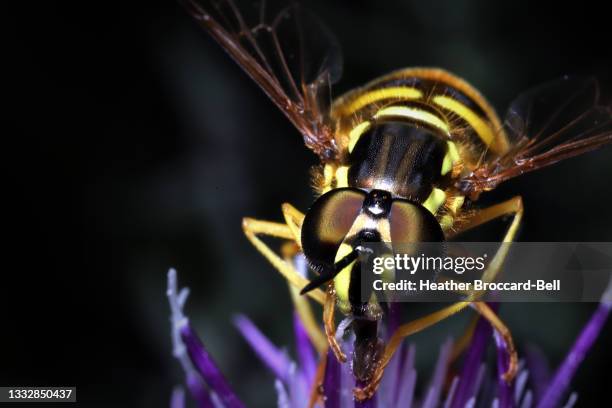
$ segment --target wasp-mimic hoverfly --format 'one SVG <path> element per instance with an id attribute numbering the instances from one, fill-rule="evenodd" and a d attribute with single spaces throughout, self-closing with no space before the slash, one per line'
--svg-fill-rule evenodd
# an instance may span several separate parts
<path id="1" fill-rule="evenodd" d="M 276 10 L 262 0 L 240 11 L 233 0 L 202 1 L 181 0 L 189 12 L 262 89 L 302 134 L 305 145 L 319 157 L 321 164 L 312 171 L 317 198 L 305 215 L 287 202 L 282 207 L 285 223 L 243 219 L 243 232 L 260 253 L 291 283 L 296 305 L 319 352 L 328 344 L 340 362 L 347 360 L 336 338 L 335 309 L 351 317 L 350 328 L 354 332 L 353 373 L 361 386 L 353 390 L 358 400 L 368 399 L 377 391 L 384 369 L 403 339 L 471 305 L 504 337 L 509 354 L 509 367 L 503 378 L 511 382 L 517 371 L 517 359 L 510 332 L 487 304 L 471 297 L 417 320 L 400 325 L 385 344 L 379 337 L 380 321 L 387 312 L 378 301 L 361 302 L 358 260 L 365 251 L 364 242 L 442 242 L 468 230 L 508 214 L 513 218 L 501 242 L 513 241 L 524 211 L 520 195 L 484 209 L 473 206 L 481 193 L 492 190 L 503 181 L 595 149 L 612 141 L 612 117 L 610 109 L 599 105 L 597 84 L 593 79 L 563 78 L 521 94 L 511 105 L 503 123 L 483 96 L 465 80 L 438 68 L 404 68 L 384 76 L 331 101 L 330 86 L 340 78 L 342 63 L 340 50 L 331 33 L 295 3 Z M 304 298 L 298 296 L 299 289 L 322 305 L 325 334 L 321 333 Z M 507 251 L 499 249 L 482 277 L 492 281 L 503 263 Z M 314 274 L 309 281 L 297 271 L 291 259 L 302 252 Z M 292 242 L 279 255 L 261 240 L 262 235 Z M 253 19 L 248 18 L 246 11 L 253 11 Z"/>

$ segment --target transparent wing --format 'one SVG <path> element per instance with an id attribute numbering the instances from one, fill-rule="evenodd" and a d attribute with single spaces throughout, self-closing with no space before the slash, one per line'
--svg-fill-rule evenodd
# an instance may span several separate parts
<path id="1" fill-rule="evenodd" d="M 599 104 L 599 91 L 597 82 L 593 79 L 564 77 L 558 80 L 545 84 L 524 93 L 513 102 L 506 115 L 504 126 L 510 142 L 510 148 L 505 154 L 482 161 L 472 173 L 460 179 L 458 183 L 459 188 L 468 195 L 474 195 L 495 188 L 499 183 L 522 174 L 542 168 L 560 161 L 598 148 L 604 145 L 612 143 L 612 109 Z"/>
<path id="2" fill-rule="evenodd" d="M 233 0 L 179 0 L 197 21 L 226 51 L 264 91 L 303 135 L 306 146 L 313 150 L 324 161 L 333 159 L 337 153 L 333 135 L 334 130 L 328 115 L 331 99 L 330 86 L 341 76 L 342 60 L 340 49 L 332 34 L 311 15 L 293 3 L 288 6 L 281 2 L 265 1 L 245 2 L 245 6 L 239 9 Z"/>

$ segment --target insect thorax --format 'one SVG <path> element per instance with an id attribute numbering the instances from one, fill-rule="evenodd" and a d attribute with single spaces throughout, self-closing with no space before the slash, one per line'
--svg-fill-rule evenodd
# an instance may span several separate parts
<path id="1" fill-rule="evenodd" d="M 348 158 L 347 184 L 351 187 L 363 188 L 367 190 L 374 189 L 387 191 L 394 195 L 422 203 L 428 198 L 434 187 L 442 185 L 449 174 L 448 170 L 443 174 L 443 161 L 448 152 L 448 146 L 445 140 L 428 129 L 397 121 L 391 121 L 373 126 L 359 138 Z"/>

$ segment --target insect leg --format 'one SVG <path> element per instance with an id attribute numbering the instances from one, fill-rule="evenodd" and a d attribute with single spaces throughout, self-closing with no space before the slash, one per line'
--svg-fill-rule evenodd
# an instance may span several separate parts
<path id="1" fill-rule="evenodd" d="M 282 211 L 287 225 L 290 229 L 293 235 L 295 242 L 301 247 L 301 229 L 302 225 L 305 215 L 290 204 L 288 203 L 282 203 Z"/>
<path id="2" fill-rule="evenodd" d="M 513 215 L 513 219 L 505 234 L 502 242 L 508 243 L 513 241 L 523 216 L 523 206 L 521 196 L 517 196 L 509 200 L 478 211 L 464 223 L 455 234 L 463 232 L 506 215 Z M 504 338 L 506 342 L 510 356 L 510 362 L 508 370 L 504 375 L 504 379 L 508 381 L 512 379 L 516 373 L 516 353 L 509 330 L 499 319 L 490 308 L 481 302 L 474 302 L 474 307 L 483 317 L 487 318 L 496 329 Z M 501 245 L 490 264 L 482 276 L 482 280 L 489 282 L 493 281 L 501 269 L 507 255 L 509 249 L 509 245 Z M 461 353 L 463 349 L 468 344 L 468 340 L 457 344 L 452 355 L 456 356 Z M 469 340 L 473 331 L 473 325 L 461 339 Z M 482 293 L 472 293 L 469 298 L 476 300 Z M 480 310 L 485 308 L 489 310 L 486 315 Z M 477 306 L 477 303 L 483 305 L 485 307 Z M 492 315 L 496 319 L 489 318 Z"/>
<path id="3" fill-rule="evenodd" d="M 323 316 L 325 331 L 328 343 L 332 350 L 338 361 L 344 363 L 347 359 L 336 339 L 336 331 L 334 319 L 334 315 L 336 300 L 335 289 L 334 291 L 333 283 L 329 283 L 323 310 Z"/>
<path id="4" fill-rule="evenodd" d="M 326 340 L 313 315 L 311 307 L 305 297 L 299 295 L 299 290 L 308 283 L 308 280 L 301 275 L 296 269 L 293 263 L 293 256 L 286 250 L 287 246 L 283 246 L 283 259 L 277 254 L 266 244 L 258 237 L 261 235 L 290 240 L 290 244 L 297 245 L 294 241 L 294 236 L 291 231 L 290 227 L 284 224 L 247 218 L 243 218 L 243 229 L 246 236 L 255 247 L 285 278 L 288 282 L 293 302 L 310 339 L 321 356 L 327 346 Z M 325 304 L 325 294 L 319 288 L 307 294 L 320 304 Z"/>
<path id="5" fill-rule="evenodd" d="M 320 327 L 319 319 L 315 318 L 310 304 L 307 297 L 300 295 L 299 289 L 289 284 L 289 289 L 293 304 L 298 315 L 312 343 L 320 356 L 324 356 L 328 346 L 326 337 Z M 287 241 L 281 248 L 282 256 L 286 263 L 291 264 L 297 269 L 300 267 L 294 262 L 296 256 L 300 251 L 299 245 L 292 241 Z"/>
<path id="6" fill-rule="evenodd" d="M 502 243 L 508 243 L 513 242 L 523 216 L 523 208 L 522 199 L 519 195 L 504 202 L 479 210 L 472 216 L 465 221 L 460 227 L 460 229 L 454 232 L 451 237 L 455 235 L 473 228 L 491 221 L 497 218 L 507 215 L 513 215 L 513 219 L 504 236 Z M 501 245 L 482 276 L 482 280 L 488 282 L 493 281 L 499 272 L 507 255 L 509 249 L 509 245 Z M 478 297 L 473 294 L 472 298 Z"/>
<path id="7" fill-rule="evenodd" d="M 459 234 L 506 215 L 514 215 L 513 222 L 507 231 L 503 242 L 508 242 L 513 240 L 507 240 L 509 235 L 514 236 L 523 213 L 523 205 L 521 196 L 516 196 L 508 200 L 479 210 L 478 210 L 471 216 L 461 223 L 458 229 L 449 233 L 446 237 L 446 239 L 450 239 Z"/>
<path id="8" fill-rule="evenodd" d="M 504 339 L 509 357 L 509 363 L 507 371 L 503 374 L 503 378 L 507 383 L 513 380 L 517 373 L 518 367 L 518 359 L 517 352 L 515 348 L 511 333 L 507 326 L 503 323 L 493 310 L 484 302 L 473 302 L 472 306 L 481 314 Z"/>
<path id="9" fill-rule="evenodd" d="M 369 384 L 361 389 L 355 389 L 354 393 L 357 399 L 362 400 L 370 398 L 377 389 L 386 366 L 404 338 L 422 330 L 444 319 L 468 306 L 472 302 L 459 302 L 432 314 L 400 326 L 391 338 Z M 509 200 L 493 206 L 480 210 L 467 220 L 454 235 L 490 221 L 505 215 L 513 215 L 513 219 L 505 234 L 502 242 L 512 242 L 515 236 L 521 221 L 523 213 L 522 197 L 518 196 Z M 495 278 L 502 266 L 508 251 L 508 246 L 501 246 L 493 258 L 487 269 L 483 274 L 482 279 L 490 282 Z M 493 326 L 503 335 L 510 332 L 496 316 L 498 324 Z M 471 298 L 476 299 L 479 294 L 472 294 Z"/>
<path id="10" fill-rule="evenodd" d="M 438 311 L 413 321 L 402 325 L 394 332 L 385 348 L 384 352 L 368 384 L 362 388 L 354 388 L 354 396 L 361 401 L 371 398 L 377 390 L 383 375 L 384 370 L 399 347 L 403 339 L 447 318 L 470 305 L 470 302 L 458 302 Z"/>
<path id="11" fill-rule="evenodd" d="M 263 235 L 278 238 L 290 240 L 294 240 L 294 236 L 290 227 L 285 224 L 259 220 L 248 218 L 244 218 L 242 224 L 243 230 L 247 238 L 253 245 L 285 278 L 291 285 L 299 289 L 307 285 L 309 281 L 298 273 L 292 263 L 284 260 L 259 238 L 259 235 Z M 309 296 L 322 305 L 325 303 L 325 293 L 318 289 L 308 293 Z"/>

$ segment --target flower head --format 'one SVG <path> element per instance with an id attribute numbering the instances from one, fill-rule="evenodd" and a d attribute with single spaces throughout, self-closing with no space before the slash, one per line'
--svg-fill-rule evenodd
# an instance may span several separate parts
<path id="1" fill-rule="evenodd" d="M 528 347 L 525 360 L 521 360 L 516 380 L 509 384 L 501 378 L 507 367 L 506 346 L 501 336 L 494 331 L 485 319 L 478 321 L 458 374 L 449 377 L 449 368 L 452 362 L 453 342 L 449 339 L 441 345 L 433 373 L 420 399 L 416 397 L 417 373 L 415 365 L 416 346 L 404 344 L 388 365 L 379 390 L 373 398 L 362 402 L 353 399 L 353 389 L 356 384 L 348 364 L 339 364 L 331 351 L 318 358 L 297 312 L 295 312 L 293 329 L 296 343 L 297 359 L 291 359 L 287 352 L 273 344 L 246 316 L 240 315 L 233 320 L 236 327 L 263 364 L 275 377 L 274 386 L 277 393 L 278 408 L 305 408 L 312 402 L 321 407 L 330 408 L 412 407 L 431 408 L 437 407 L 454 408 L 489 406 L 498 408 L 513 407 L 535 407 L 540 408 L 571 407 L 578 401 L 576 392 L 567 396 L 571 380 L 580 364 L 598 336 L 612 308 L 612 285 L 610 285 L 593 315 L 584 327 L 564 360 L 552 377 L 540 352 Z M 175 356 L 183 368 L 187 390 L 199 408 L 240 408 L 245 406 L 222 374 L 182 310 L 189 292 L 186 288 L 178 290 L 176 272 L 171 269 L 168 274 L 168 294 L 171 310 L 172 336 Z M 493 339 L 497 352 L 497 368 L 490 371 L 484 362 L 486 350 Z M 177 386 L 172 395 L 171 408 L 182 408 L 186 405 L 183 389 Z M 338 338 L 342 340 L 347 324 L 347 320 L 338 326 Z M 350 353 L 352 341 L 350 333 L 343 342 L 344 349 Z M 323 395 L 317 399 L 318 388 L 322 388 Z"/>

